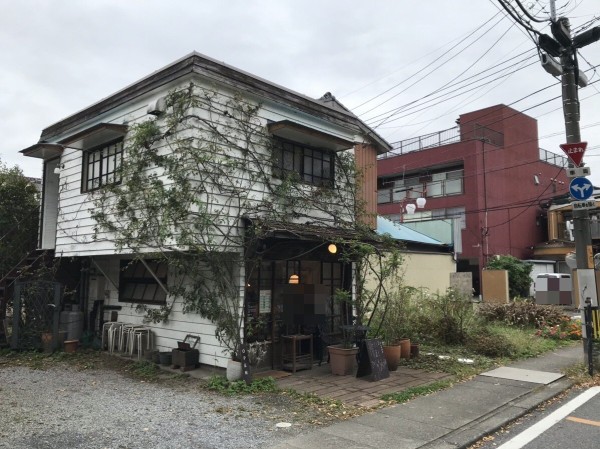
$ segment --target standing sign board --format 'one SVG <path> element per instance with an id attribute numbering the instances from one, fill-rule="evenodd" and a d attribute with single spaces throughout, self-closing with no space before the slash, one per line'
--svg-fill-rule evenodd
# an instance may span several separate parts
<path id="1" fill-rule="evenodd" d="M 358 370 L 356 376 L 357 378 L 366 377 L 371 381 L 377 381 L 389 377 L 389 372 L 386 360 L 384 356 L 382 342 L 378 339 L 367 339 L 362 342 L 359 354 L 359 359 Z"/>
<path id="2" fill-rule="evenodd" d="M 587 146 L 587 142 L 581 142 L 577 143 L 573 143 L 561 144 L 560 147 L 573 163 L 577 167 L 579 167 L 581 163 Z"/>

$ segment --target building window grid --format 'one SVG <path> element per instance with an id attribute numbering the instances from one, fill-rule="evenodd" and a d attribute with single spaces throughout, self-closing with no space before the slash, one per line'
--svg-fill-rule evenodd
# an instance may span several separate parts
<path id="1" fill-rule="evenodd" d="M 154 304 L 162 304 L 166 303 L 166 293 L 143 263 L 139 261 L 122 260 L 119 284 L 119 302 L 128 302 Z M 167 285 L 167 267 L 164 262 L 152 261 L 146 261 L 147 264 L 163 285 Z"/>
<path id="2" fill-rule="evenodd" d="M 329 151 L 304 146 L 291 142 L 278 140 L 276 148 L 274 172 L 275 176 L 280 176 L 293 173 L 298 174 L 303 181 L 318 186 L 333 186 L 334 170 L 333 153 Z"/>
<path id="3" fill-rule="evenodd" d="M 420 181 L 421 177 L 413 177 L 388 182 L 393 183 L 393 187 L 389 188 L 380 188 L 378 191 L 378 204 L 398 202 L 408 199 L 418 198 L 425 191 L 425 197 L 431 198 L 458 195 L 464 193 L 463 181 L 464 175 L 464 169 L 438 173 L 433 175 L 434 179 L 430 181 Z M 443 176 L 444 179 L 439 179 Z"/>
<path id="4" fill-rule="evenodd" d="M 123 157 L 123 140 L 121 139 L 84 152 L 84 174 L 83 191 L 91 191 L 106 185 L 119 183 L 121 180 L 118 170 L 121 165 Z"/>

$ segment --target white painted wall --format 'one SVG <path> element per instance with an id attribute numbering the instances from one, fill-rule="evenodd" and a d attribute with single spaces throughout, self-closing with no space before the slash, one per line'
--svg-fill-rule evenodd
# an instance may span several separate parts
<path id="1" fill-rule="evenodd" d="M 104 298 L 106 305 L 122 305 L 118 321 L 142 325 L 143 315 L 135 311 L 135 304 L 118 302 L 119 259 L 128 251 L 122 251 L 118 254 L 110 234 L 100 233 L 97 239 L 94 238 L 95 224 L 91 218 L 95 192 L 81 193 L 83 152 L 72 148 L 65 148 L 61 160 L 60 186 L 54 188 L 48 183 L 44 207 L 57 210 L 56 237 L 56 256 L 92 256 L 112 283 L 99 270 L 90 278 L 90 308 L 94 299 Z M 181 301 L 177 300 L 167 324 L 146 324 L 152 329 L 155 339 L 155 347 L 160 350 L 170 350 L 189 333 L 201 336 L 200 353 L 200 363 L 225 367 L 229 357 L 215 338 L 215 325 L 195 314 L 183 314 Z M 189 75 L 106 113 L 98 116 L 75 128 L 69 129 L 54 139 L 54 143 L 100 123 L 128 124 L 129 126 L 153 118 L 145 112 L 150 100 L 165 95 L 174 88 L 187 87 L 192 77 L 195 83 L 203 83 L 198 75 Z M 355 130 L 345 129 L 329 123 L 324 119 L 312 116 L 270 100 L 264 102 L 259 119 L 266 126 L 268 120 L 278 121 L 288 119 L 315 129 L 326 132 L 347 140 L 356 141 Z M 227 205 L 227 198 L 215 194 L 211 199 L 212 211 L 230 218 L 228 225 L 241 230 L 241 225 L 238 221 L 237 205 Z M 267 188 L 257 183 L 252 186 L 252 195 L 257 201 L 263 198 Z M 244 278 L 243 267 L 239 269 L 239 306 L 242 307 L 244 294 Z M 325 217 L 327 212 L 305 211 L 316 218 Z M 44 237 L 50 245 L 52 230 L 50 226 Z M 240 182 L 247 182 L 247 173 L 239 173 Z M 204 84 L 205 88 L 214 88 L 214 82 Z M 223 89 L 222 94 L 232 96 L 233 92 Z M 54 166 L 47 168 L 53 174 Z M 325 209 L 335 207 L 330 203 Z M 166 145 L 161 151 L 168 151 Z M 257 102 L 264 100 L 256 97 Z"/>
<path id="2" fill-rule="evenodd" d="M 59 165 L 59 159 L 55 159 L 50 161 L 46 162 L 45 167 L 43 192 L 44 190 L 44 200 L 42 209 L 41 238 L 40 249 L 55 249 L 58 211 L 59 181 L 59 175 L 53 172 Z"/>
<path id="3" fill-rule="evenodd" d="M 115 253 L 115 246 L 110 235 L 101 232 L 98 239 L 94 239 L 95 222 L 90 218 L 94 198 L 97 192 L 81 193 L 82 163 L 82 151 L 65 147 L 60 163 L 64 165 L 60 177 L 56 247 L 56 253 L 65 256 L 106 255 Z M 164 95 L 174 88 L 187 86 L 190 80 L 183 77 L 176 85 L 172 84 L 127 104 L 109 113 L 96 117 L 84 125 L 69 130 L 57 137 L 56 141 L 102 122 L 132 125 L 152 118 L 146 112 L 147 103 L 152 99 Z M 348 140 L 355 139 L 350 128 L 343 132 L 339 126 L 334 126 L 323 120 L 270 101 L 264 104 L 260 112 L 260 121 L 266 126 L 268 120 L 280 120 L 289 119 L 318 130 L 324 131 Z M 215 188 L 209 200 L 213 211 L 221 216 L 230 216 L 228 225 L 241 229 L 241 223 L 237 222 L 239 216 L 236 204 L 231 204 L 228 198 L 218 194 Z M 259 200 L 263 198 L 267 189 L 259 182 L 255 182 L 249 187 L 252 191 L 250 197 Z M 327 212 L 314 210 L 306 212 L 319 220 L 328 216 Z M 248 183 L 248 173 L 241 172 L 233 175 L 242 183 Z M 47 206 L 51 208 L 52 192 L 48 192 Z M 222 94 L 231 97 L 233 93 L 224 89 Z M 323 206 L 324 211 L 337 205 L 328 204 Z M 169 151 L 169 147 L 165 145 L 158 151 Z M 195 110 L 200 115 L 207 116 L 205 111 Z M 270 181 L 274 183 L 280 182 L 274 178 Z M 214 86 L 205 85 L 208 90 Z M 231 150 L 234 156 L 237 150 Z M 202 80 L 195 79 L 196 84 Z"/>
<path id="4" fill-rule="evenodd" d="M 194 313 L 183 313 L 181 300 L 176 300 L 167 323 L 143 323 L 143 313 L 136 312 L 136 303 L 118 302 L 119 293 L 118 291 L 121 259 L 126 258 L 122 256 L 101 256 L 94 258 L 94 262 L 99 265 L 100 270 L 92 264 L 90 279 L 90 311 L 93 304 L 92 298 L 97 299 L 104 299 L 106 305 L 117 305 L 123 307 L 118 313 L 118 321 L 138 325 L 144 325 L 151 329 L 153 337 L 153 348 L 162 351 L 170 351 L 177 346 L 177 341 L 183 341 L 186 335 L 190 334 L 201 337 L 199 348 L 200 354 L 200 363 L 225 368 L 229 357 L 215 336 L 215 325 Z M 244 288 L 242 280 L 243 272 L 238 272 L 237 276 L 239 287 L 239 306 L 242 307 Z M 170 269 L 167 275 L 167 287 L 178 281 Z M 166 300 L 170 303 L 174 299 L 170 297 Z M 105 274 L 111 280 L 106 279 Z M 108 319 L 108 313 L 104 319 Z"/>

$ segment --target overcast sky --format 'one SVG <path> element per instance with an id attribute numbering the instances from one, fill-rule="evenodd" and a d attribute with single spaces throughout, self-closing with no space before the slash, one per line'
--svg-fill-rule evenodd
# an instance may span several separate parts
<path id="1" fill-rule="evenodd" d="M 9 165 L 19 165 L 28 176 L 42 177 L 40 160 L 23 157 L 18 151 L 37 142 L 43 128 L 105 97 L 194 50 L 316 99 L 329 91 L 391 142 L 453 127 L 459 114 L 502 103 L 525 112 L 538 120 L 541 148 L 560 153 L 559 144 L 565 142 L 561 100 L 560 84 L 540 67 L 532 39 L 501 10 L 496 0 L 343 0 L 265 0 L 261 1 L 143 0 L 24 0 L 4 1 L 0 18 L 0 160 Z M 600 186 L 600 82 L 580 90 L 582 139 L 589 142 L 585 160 L 591 167 L 593 183 Z M 600 15 L 600 3 L 596 0 L 555 0 L 559 14 L 568 17 L 575 33 L 583 26 L 600 26 L 600 21 L 590 22 Z M 589 67 L 600 64 L 600 41 L 581 50 L 580 67 L 592 82 L 600 80 L 600 74 Z M 549 18 L 549 0 L 521 0 L 537 18 Z M 532 23 L 536 29 L 551 34 L 545 23 Z"/>

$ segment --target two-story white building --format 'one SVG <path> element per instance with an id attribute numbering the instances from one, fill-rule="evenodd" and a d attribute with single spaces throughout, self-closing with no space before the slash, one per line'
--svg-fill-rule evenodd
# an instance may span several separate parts
<path id="1" fill-rule="evenodd" d="M 238 288 L 235 300 L 244 311 L 246 323 L 254 322 L 254 338 L 271 342 L 271 366 L 278 367 L 282 334 L 313 333 L 317 326 L 331 330 L 346 322 L 346 314 L 332 296 L 337 288 L 352 288 L 351 271 L 330 244 L 350 229 L 358 201 L 363 205 L 361 218 L 375 227 L 376 197 L 376 156 L 392 148 L 329 94 L 315 100 L 194 52 L 82 110 L 42 130 L 39 142 L 21 151 L 25 156 L 43 159 L 43 201 L 39 248 L 54 251 L 55 257 L 78 259 L 82 266 L 77 305 L 85 312 L 86 329 L 97 332 L 108 312 L 117 312 L 120 322 L 142 324 L 144 311 L 170 307 L 168 321 L 149 323 L 157 349 L 170 350 L 188 334 L 200 335 L 200 363 L 225 367 L 229 355 L 215 335 L 215 324 L 195 311 L 184 313 L 184 304 L 171 296 L 185 277 L 151 256 L 158 252 L 187 251 L 178 226 L 170 227 L 154 246 L 147 239 L 138 246 L 131 238 L 153 227 L 158 231 L 169 207 L 158 207 L 153 214 L 129 212 L 119 216 L 109 214 L 133 204 L 151 204 L 152 183 L 132 197 L 111 195 L 111 189 L 128 189 L 132 178 L 154 179 L 167 194 L 185 195 L 197 188 L 197 196 L 190 196 L 189 215 L 181 223 L 201 212 L 213 218 L 211 225 L 186 234 L 187 242 L 208 241 L 213 250 L 228 253 L 237 265 L 232 274 Z M 261 237 L 252 254 L 261 256 L 256 268 L 248 271 L 243 234 L 260 229 Z M 187 181 L 178 178 L 178 167 L 160 168 L 160 164 L 177 152 L 182 157 L 169 159 L 169 163 L 193 160 L 199 168 Z M 134 147 L 159 157 L 137 174 L 126 166 Z M 168 121 L 175 111 L 176 94 L 191 91 L 193 98 L 177 126 Z M 351 154 L 361 174 L 357 200 L 354 196 L 355 173 L 342 167 L 340 160 Z M 289 201 L 280 201 L 285 175 L 293 174 L 296 181 Z M 149 123 L 155 127 L 147 143 L 139 144 L 140 126 Z M 232 104 L 242 105 L 251 118 L 241 126 Z M 105 218 L 114 228 L 95 220 L 103 199 L 108 203 Z M 246 124 L 255 133 L 243 143 Z M 131 221 L 141 221 L 132 235 Z"/>

